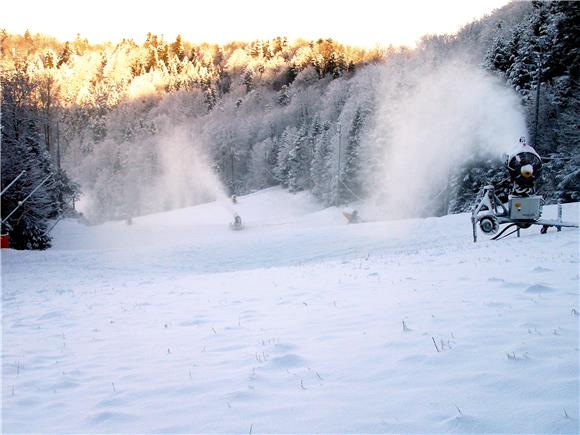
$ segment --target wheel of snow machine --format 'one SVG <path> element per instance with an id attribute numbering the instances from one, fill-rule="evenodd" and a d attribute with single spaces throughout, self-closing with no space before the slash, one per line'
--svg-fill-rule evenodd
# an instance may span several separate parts
<path id="1" fill-rule="evenodd" d="M 524 223 L 519 223 L 517 224 L 519 228 L 524 229 L 526 229 L 532 226 L 532 223 L 530 222 L 522 222 Z"/>
<path id="2" fill-rule="evenodd" d="M 484 216 L 486 217 L 482 217 L 479 221 L 479 225 L 481 230 L 484 234 L 490 235 L 493 235 L 497 233 L 499 229 L 499 225 L 495 216 Z"/>

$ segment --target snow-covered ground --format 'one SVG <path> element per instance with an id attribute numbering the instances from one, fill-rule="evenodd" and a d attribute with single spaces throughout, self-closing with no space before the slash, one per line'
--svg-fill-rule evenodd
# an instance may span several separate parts
<path id="1" fill-rule="evenodd" d="M 235 207 L 247 227 L 242 231 L 230 231 L 231 214 L 223 204 L 215 203 L 134 219 L 132 226 L 122 222 L 89 227 L 72 222 L 61 222 L 55 229 L 54 249 L 43 252 L 2 251 L 2 433 L 260 433 L 379 432 L 470 433 L 579 433 L 579 232 L 568 229 L 540 236 L 538 226 L 523 232 L 521 238 L 473 243 L 468 215 L 348 225 L 336 208 L 321 210 L 306 194 L 292 195 L 275 188 L 242 197 Z M 564 206 L 564 217 L 578 222 L 578 203 Z M 545 217 L 556 216 L 554 207 L 545 207 Z"/>

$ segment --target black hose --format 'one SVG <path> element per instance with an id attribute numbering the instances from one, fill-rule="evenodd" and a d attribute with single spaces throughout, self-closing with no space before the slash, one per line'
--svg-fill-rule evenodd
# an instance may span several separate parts
<path id="1" fill-rule="evenodd" d="M 513 231 L 508 234 L 502 237 L 503 234 L 509 229 L 514 226 L 518 226 L 517 225 L 516 223 L 512 223 L 504 228 L 502 231 L 492 238 L 490 239 L 493 240 L 499 240 L 508 236 L 516 232 L 519 228 L 517 228 Z"/>

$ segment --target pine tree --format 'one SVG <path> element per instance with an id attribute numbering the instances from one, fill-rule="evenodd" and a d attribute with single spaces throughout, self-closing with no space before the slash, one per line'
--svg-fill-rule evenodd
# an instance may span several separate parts
<path id="1" fill-rule="evenodd" d="M 270 40 L 268 40 L 263 43 L 262 50 L 262 57 L 267 61 L 269 61 L 273 56 L 273 48 L 272 44 Z"/>
<path id="2" fill-rule="evenodd" d="M 310 170 L 310 174 L 312 181 L 312 193 L 325 204 L 330 204 L 333 200 L 331 191 L 332 187 L 333 173 L 331 168 L 332 164 L 332 156 L 329 133 L 330 125 L 327 123 L 322 125 L 320 132 L 313 138 L 314 142 L 314 153 Z"/>
<path id="3" fill-rule="evenodd" d="M 181 34 L 178 34 L 175 41 L 171 44 L 171 52 L 178 58 L 180 62 L 184 60 L 185 56 L 185 49 L 183 43 Z"/>
<path id="4" fill-rule="evenodd" d="M 243 84 L 245 85 L 246 89 L 246 93 L 247 93 L 251 92 L 254 88 L 255 87 L 254 78 L 255 75 L 253 70 L 251 67 L 247 67 L 244 73 L 243 78 Z"/>
<path id="5" fill-rule="evenodd" d="M 157 68 L 159 63 L 159 61 L 158 52 L 156 48 L 149 48 L 146 62 L 145 67 L 145 71 L 148 72 Z"/>
<path id="6" fill-rule="evenodd" d="M 69 43 L 70 42 L 66 41 L 57 63 L 57 67 L 60 68 L 63 64 L 67 64 L 70 60 L 71 57 L 73 53 Z"/>
<path id="7" fill-rule="evenodd" d="M 32 122 L 26 121 L 20 124 L 18 135 L 18 141 L 13 141 L 7 137 L 13 132 L 2 133 L 2 151 L 4 156 L 2 160 L 2 188 L 6 186 L 22 172 L 26 170 L 26 174 L 17 181 L 2 197 L 2 220 L 8 218 L 4 225 L 3 232 L 7 229 L 11 239 L 11 246 L 17 249 L 45 249 L 50 247 L 50 238 L 46 233 L 48 226 L 48 220 L 54 212 L 51 202 L 50 192 L 45 179 L 49 174 L 47 168 L 49 159 L 46 152 L 40 149 L 40 140 L 38 132 Z M 27 196 L 43 182 L 45 183 L 24 202 Z M 10 213 L 16 209 L 18 210 L 9 217 Z"/>
<path id="8" fill-rule="evenodd" d="M 294 138 L 296 130 L 294 127 L 287 127 L 282 134 L 277 145 L 276 164 L 273 172 L 278 182 L 284 187 L 288 187 L 288 181 L 290 166 L 289 168 L 290 153 L 294 146 Z"/>
<path id="9" fill-rule="evenodd" d="M 500 71 L 505 73 L 508 69 L 511 64 L 510 61 L 510 56 L 507 45 L 504 35 L 500 35 L 495 38 L 492 46 L 488 52 L 486 58 L 485 63 L 488 68 L 494 70 Z"/>
<path id="10" fill-rule="evenodd" d="M 170 53 L 169 46 L 162 40 L 158 45 L 157 49 L 158 59 L 161 62 L 166 66 L 169 66 L 169 57 Z"/>
<path id="11" fill-rule="evenodd" d="M 364 127 L 364 117 L 360 108 L 358 108 L 355 113 L 350 130 L 349 130 L 343 163 L 341 167 L 341 183 L 339 193 L 341 201 L 351 202 L 356 200 L 361 195 L 361 182 L 359 175 L 361 164 L 359 152 L 362 132 Z"/>
<path id="12" fill-rule="evenodd" d="M 289 94 L 289 89 L 287 85 L 283 85 L 278 93 L 278 103 L 282 106 L 286 106 L 291 102 L 291 98 Z"/>
<path id="13" fill-rule="evenodd" d="M 217 99 L 216 94 L 214 88 L 210 85 L 209 85 L 205 87 L 204 93 L 205 101 L 207 108 L 208 112 L 212 111 L 216 104 Z"/>
<path id="14" fill-rule="evenodd" d="M 309 165 L 310 161 L 310 151 L 306 139 L 305 128 L 303 127 L 294 132 L 293 136 L 291 138 L 291 148 L 288 157 L 288 174 L 287 181 L 289 189 L 292 193 L 307 189 L 310 187 Z"/>
<path id="15" fill-rule="evenodd" d="M 49 49 L 49 50 L 46 51 L 44 58 L 44 65 L 45 69 L 51 69 L 55 67 L 56 65 L 56 57 L 53 51 Z"/>

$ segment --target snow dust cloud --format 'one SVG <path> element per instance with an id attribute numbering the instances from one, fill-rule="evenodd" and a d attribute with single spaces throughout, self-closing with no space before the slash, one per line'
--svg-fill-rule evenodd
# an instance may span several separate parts
<path id="1" fill-rule="evenodd" d="M 525 119 L 516 94 L 493 76 L 479 68 L 465 63 L 452 61 L 434 68 L 414 68 L 410 71 L 398 69 L 398 79 L 391 80 L 392 76 L 386 78 L 381 94 L 372 137 L 384 141 L 384 155 L 380 156 L 384 165 L 381 184 L 376 195 L 391 218 L 415 217 L 432 214 L 437 209 L 448 190 L 448 183 L 451 172 L 475 156 L 500 158 L 502 152 L 509 150 L 517 141 L 519 137 L 526 135 Z"/>
<path id="2" fill-rule="evenodd" d="M 180 208 L 220 199 L 221 200 L 227 197 L 223 186 L 215 172 L 213 171 L 209 162 L 203 151 L 203 146 L 195 140 L 193 132 L 183 126 L 178 126 L 163 134 L 157 138 L 159 161 L 161 173 L 154 183 L 152 194 L 162 200 L 161 208 L 165 210 Z"/>
<path id="3" fill-rule="evenodd" d="M 83 195 L 76 208 L 84 213 L 89 222 L 99 223 L 105 220 L 114 220 L 141 216 L 186 207 L 218 200 L 227 205 L 227 195 L 225 189 L 211 165 L 206 146 L 198 139 L 194 128 L 183 123 L 177 123 L 170 117 L 165 116 L 155 120 L 158 127 L 157 133 L 134 142 L 120 144 L 109 138 L 103 145 L 106 150 L 99 155 L 118 156 L 120 169 L 117 173 L 111 171 L 116 165 L 103 165 L 100 158 L 86 159 L 83 166 L 76 171 L 77 177 L 83 186 Z M 110 204 L 110 209 L 103 209 L 102 204 Z"/>

